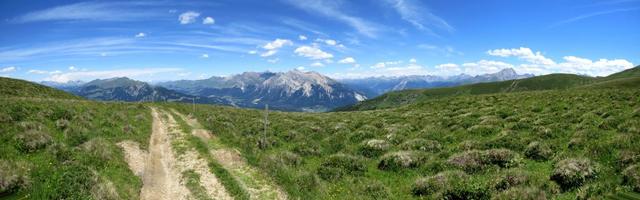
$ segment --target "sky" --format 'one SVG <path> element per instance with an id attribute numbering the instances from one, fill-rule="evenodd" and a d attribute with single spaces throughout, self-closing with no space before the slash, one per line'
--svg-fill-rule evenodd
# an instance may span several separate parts
<path id="1" fill-rule="evenodd" d="M 263 71 L 282 72 L 291 70 L 316 71 L 337 79 L 383 76 L 428 75 L 450 76 L 463 73 L 474 75 L 496 72 L 505 68 L 513 68 L 519 73 L 529 73 L 539 75 L 553 73 L 570 73 L 594 76 L 603 76 L 636 66 L 640 61 L 640 0 L 550 0 L 528 1 L 494 0 L 291 0 L 147 1 L 82 1 L 0 0 L 0 76 L 11 77 L 35 81 L 52 81 L 61 82 L 125 76 L 144 81 L 160 81 L 186 79 L 202 79 L 214 76 L 227 76 L 248 71 Z"/>

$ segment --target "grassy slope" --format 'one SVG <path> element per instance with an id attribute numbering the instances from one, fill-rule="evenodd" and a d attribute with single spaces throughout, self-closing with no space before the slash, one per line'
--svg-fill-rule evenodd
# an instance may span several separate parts
<path id="1" fill-rule="evenodd" d="M 472 94 L 470 95 L 499 93 L 557 89 L 565 89 L 595 82 L 594 78 L 587 77 L 569 74 L 551 74 L 549 75 L 539 76 L 525 79 L 504 81 L 498 82 L 482 83 L 467 85 L 452 87 L 424 89 L 412 90 L 407 90 L 390 92 L 379 97 L 359 103 L 350 107 L 347 107 L 337 110 L 340 111 L 368 110 L 389 108 L 412 103 L 427 99 L 458 95 Z"/>
<path id="2" fill-rule="evenodd" d="M 527 181 L 519 186 L 541 188 L 551 199 L 573 199 L 577 196 L 599 196 L 618 191 L 631 191 L 622 182 L 621 171 L 637 161 L 627 159 L 640 155 L 640 146 L 634 144 L 640 140 L 640 91 L 636 89 L 563 90 L 452 96 L 424 100 L 419 103 L 393 109 L 353 112 L 318 113 L 314 114 L 273 112 L 269 116 L 270 122 L 265 150 L 257 146 L 262 139 L 263 116 L 261 111 L 201 105 L 197 107 L 196 117 L 225 143 L 242 151 L 250 163 L 270 173 L 283 186 L 293 199 L 386 199 L 413 199 L 412 190 L 415 181 L 419 178 L 458 168 L 446 161 L 453 156 L 471 149 L 484 150 L 503 148 L 509 149 L 523 159 L 513 161 L 517 164 L 509 168 L 487 165 L 479 171 L 468 172 L 469 178 L 460 187 L 459 194 L 479 194 L 483 199 L 502 193 L 495 185 L 507 171 L 521 172 Z M 599 166 L 598 176 L 579 187 L 564 191 L 553 181 L 549 179 L 556 164 L 566 158 L 577 158 L 587 157 Z M 435 141 L 442 146 L 439 150 L 412 153 L 419 159 L 416 166 L 391 170 L 385 170 L 378 167 L 383 159 L 383 154 L 402 150 L 405 142 L 414 139 L 425 139 Z M 335 154 L 344 154 L 353 156 L 357 159 L 344 165 L 349 166 L 353 163 L 361 163 L 365 170 L 361 172 L 350 171 L 346 168 L 330 168 L 346 175 L 333 180 L 320 177 L 325 171 L 323 165 Z M 550 158 L 538 161 L 524 157 L 527 145 L 535 141 L 541 142 L 551 147 L 552 153 Z M 384 140 L 391 146 L 378 154 L 371 155 L 363 146 L 363 142 L 372 139 Z M 172 105 L 178 110 L 189 112 L 191 107 L 187 105 Z"/>
<path id="3" fill-rule="evenodd" d="M 640 77 L 640 66 L 604 77 L 600 78 L 594 78 L 568 74 L 553 74 L 534 77 L 525 79 L 486 83 L 473 84 L 453 87 L 409 90 L 390 92 L 379 97 L 350 106 L 337 109 L 337 111 L 344 111 L 367 110 L 390 108 L 421 101 L 426 99 L 456 95 L 471 94 L 487 94 L 509 92 L 534 91 L 541 90 L 568 89 L 578 87 L 588 87 L 593 88 L 614 87 L 637 88 L 634 84 L 638 81 L 636 77 Z"/>
<path id="4" fill-rule="evenodd" d="M 30 97 L 45 98 L 68 99 L 82 99 L 79 97 L 53 88 L 22 80 L 0 77 L 0 96 L 9 97 Z"/>
<path id="5" fill-rule="evenodd" d="M 0 139 L 0 178 L 5 181 L 0 189 L 0 199 L 72 199 L 137 199 L 142 181 L 130 171 L 124 159 L 122 151 L 115 143 L 125 139 L 139 142 L 146 149 L 150 132 L 151 117 L 146 106 L 138 104 L 102 103 L 87 101 L 77 101 L 38 99 L 0 99 Z M 52 96 L 71 97 L 53 91 Z M 7 182 L 10 177 L 21 177 Z"/>

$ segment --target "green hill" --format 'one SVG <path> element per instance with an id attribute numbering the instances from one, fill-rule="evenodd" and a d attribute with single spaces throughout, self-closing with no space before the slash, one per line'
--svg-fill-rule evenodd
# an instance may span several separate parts
<path id="1" fill-rule="evenodd" d="M 0 97 L 21 97 L 44 98 L 69 99 L 82 99 L 82 98 L 60 90 L 34 83 L 22 80 L 0 77 Z"/>
<path id="2" fill-rule="evenodd" d="M 597 82 L 595 78 L 570 74 L 551 74 L 523 79 L 497 82 L 483 83 L 451 87 L 424 89 L 399 91 L 391 92 L 370 100 L 364 101 L 352 106 L 338 109 L 340 111 L 368 110 L 389 108 L 407 104 L 427 99 L 458 95 L 473 95 L 499 93 L 529 91 L 561 89 L 565 89 Z"/>
<path id="3" fill-rule="evenodd" d="M 552 74 L 523 79 L 497 82 L 482 83 L 452 87 L 411 90 L 396 91 L 388 93 L 376 98 L 364 101 L 354 105 L 336 109 L 336 111 L 345 111 L 368 110 L 391 108 L 429 99 L 458 95 L 471 95 L 501 93 L 547 90 L 558 90 L 576 88 L 638 88 L 640 73 L 640 65 L 609 76 L 596 78 L 571 74 Z"/>
<path id="4" fill-rule="evenodd" d="M 632 68 L 616 73 L 610 75 L 604 78 L 605 79 L 614 79 L 621 78 L 636 77 L 640 77 L 640 66 L 635 66 L 637 67 Z"/>

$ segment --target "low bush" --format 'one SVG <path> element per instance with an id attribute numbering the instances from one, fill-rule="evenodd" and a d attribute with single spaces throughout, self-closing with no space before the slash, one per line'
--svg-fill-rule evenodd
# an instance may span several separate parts
<path id="1" fill-rule="evenodd" d="M 358 176 L 363 174 L 367 171 L 367 167 L 363 159 L 352 155 L 342 154 L 336 154 L 329 156 L 325 159 L 317 170 L 318 175 L 322 178 L 326 180 L 336 180 L 341 178 L 346 175 Z"/>
<path id="2" fill-rule="evenodd" d="M 419 151 L 436 152 L 440 150 L 442 148 L 440 143 L 436 141 L 432 140 L 420 139 L 413 139 L 407 141 L 400 145 L 400 147 L 404 150 L 414 150 Z"/>
<path id="3" fill-rule="evenodd" d="M 48 133 L 41 130 L 35 129 L 30 129 L 15 135 L 16 144 L 19 149 L 24 152 L 32 152 L 45 147 L 52 142 L 52 138 Z"/>
<path id="4" fill-rule="evenodd" d="M 414 184 L 412 188 L 412 193 L 416 196 L 423 196 L 430 195 L 446 190 L 451 187 L 453 183 L 458 182 L 465 182 L 466 179 L 468 179 L 468 175 L 462 171 L 455 170 L 453 171 L 447 171 L 441 172 L 433 176 L 422 178 L 417 179 Z"/>
<path id="5" fill-rule="evenodd" d="M 447 162 L 452 165 L 460 168 L 468 172 L 472 172 L 483 169 L 489 165 L 495 165 L 507 168 L 515 166 L 519 164 L 521 159 L 519 154 L 507 149 L 491 149 L 483 151 L 476 150 L 472 150 L 452 155 Z"/>
<path id="6" fill-rule="evenodd" d="M 496 196 L 492 197 L 492 200 L 511 200 L 515 199 L 524 200 L 545 200 L 547 199 L 546 194 L 544 191 L 534 187 L 516 187 L 512 188 L 497 194 Z"/>
<path id="7" fill-rule="evenodd" d="M 11 161 L 5 160 L 0 160 L 0 194 L 6 194 L 14 192 L 26 187 L 29 186 L 30 181 L 29 177 L 27 173 L 28 169 L 26 165 L 22 163 L 16 163 Z"/>
<path id="8" fill-rule="evenodd" d="M 585 182 L 590 179 L 595 178 L 597 173 L 597 168 L 593 162 L 588 159 L 584 158 L 571 158 L 560 161 L 556 164 L 551 176 L 550 179 L 554 181 L 560 185 L 563 190 L 566 190 L 581 186 Z"/>
<path id="9" fill-rule="evenodd" d="M 635 192 L 640 192 L 640 165 L 637 164 L 635 165 L 630 166 L 623 171 L 623 183 L 632 187 Z"/>
<path id="10" fill-rule="evenodd" d="M 391 196 L 389 189 L 383 184 L 379 181 L 375 180 L 370 180 L 372 181 L 368 181 L 360 182 L 357 184 L 361 187 L 359 187 L 359 192 L 361 192 L 363 197 L 368 197 L 371 199 L 389 199 Z"/>
<path id="11" fill-rule="evenodd" d="M 96 137 L 80 145 L 81 149 L 85 151 L 97 163 L 102 163 L 107 162 L 114 159 L 117 159 L 118 153 L 116 152 L 117 148 L 107 140 L 103 138 Z"/>
<path id="12" fill-rule="evenodd" d="M 382 170 L 398 170 L 408 168 L 413 168 L 419 166 L 423 161 L 422 156 L 415 152 L 411 151 L 400 151 L 396 152 L 386 153 L 381 159 L 377 167 Z"/>
<path id="13" fill-rule="evenodd" d="M 499 175 L 498 176 L 493 182 L 494 186 L 495 189 L 499 191 L 506 190 L 516 186 L 525 185 L 529 183 L 530 181 L 530 175 L 527 173 L 523 171 L 519 170 L 509 170 Z"/>
<path id="14" fill-rule="evenodd" d="M 549 146 L 544 143 L 536 141 L 535 142 L 531 142 L 526 148 L 524 152 L 524 155 L 528 158 L 535 160 L 546 160 L 550 158 L 553 154 L 553 152 Z"/>
<path id="15" fill-rule="evenodd" d="M 375 139 L 373 139 L 369 140 L 363 141 L 359 149 L 360 153 L 365 156 L 368 157 L 375 157 L 380 155 L 387 151 L 390 147 L 391 146 L 387 141 L 383 140 Z"/>
<path id="16" fill-rule="evenodd" d="M 475 150 L 471 150 L 455 154 L 450 157 L 447 161 L 448 163 L 452 165 L 460 168 L 468 172 L 473 172 L 479 170 L 483 168 L 485 163 L 484 163 L 483 159 L 484 155 L 483 156 L 483 151 Z"/>
<path id="17" fill-rule="evenodd" d="M 485 156 L 486 163 L 508 168 L 516 166 L 520 163 L 521 159 L 519 154 L 510 150 L 506 149 L 489 149 L 491 150 L 486 150 L 484 153 L 484 158 Z"/>

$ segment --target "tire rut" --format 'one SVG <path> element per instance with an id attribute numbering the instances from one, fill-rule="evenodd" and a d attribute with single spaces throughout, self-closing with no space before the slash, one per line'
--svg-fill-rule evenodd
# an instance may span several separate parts
<path id="1" fill-rule="evenodd" d="M 139 145 L 135 142 L 131 141 L 122 141 L 117 144 L 124 149 L 125 155 L 125 159 L 133 173 L 141 178 L 143 183 L 140 193 L 140 199 L 147 200 L 170 200 L 193 199 L 194 197 L 186 186 L 181 173 L 189 169 L 195 171 L 200 177 L 200 185 L 206 189 L 207 195 L 214 199 L 232 199 L 225 189 L 215 176 L 208 169 L 207 162 L 197 156 L 197 152 L 190 150 L 178 155 L 172 147 L 174 141 L 182 139 L 180 131 L 176 122 L 171 115 L 157 108 L 152 107 L 153 125 L 148 153 L 139 149 Z"/>

